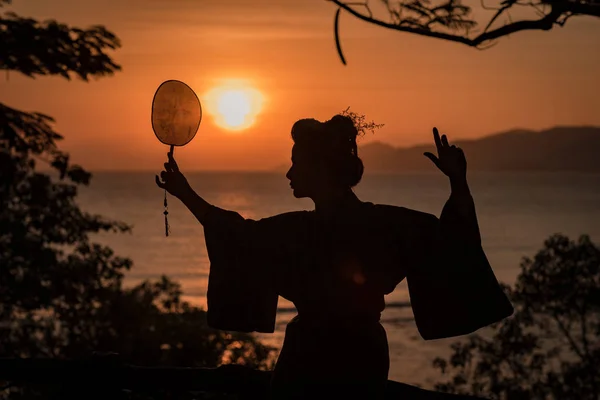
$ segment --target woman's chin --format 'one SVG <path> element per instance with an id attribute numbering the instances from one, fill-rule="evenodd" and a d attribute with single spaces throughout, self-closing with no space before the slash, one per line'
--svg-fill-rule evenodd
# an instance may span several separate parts
<path id="1" fill-rule="evenodd" d="M 293 193 L 294 197 L 298 198 L 302 198 L 307 197 L 302 191 L 297 189 L 293 189 Z"/>

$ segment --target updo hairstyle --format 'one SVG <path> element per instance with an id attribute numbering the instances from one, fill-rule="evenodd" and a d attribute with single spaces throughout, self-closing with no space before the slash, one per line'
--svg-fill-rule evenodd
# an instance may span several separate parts
<path id="1" fill-rule="evenodd" d="M 319 162 L 331 173 L 333 177 L 340 185 L 351 188 L 357 185 L 361 180 L 364 170 L 363 162 L 358 156 L 357 141 L 358 131 L 352 118 L 339 114 L 324 123 L 313 119 L 301 119 L 293 125 L 291 133 L 292 138 L 297 148 L 309 156 L 314 162 Z"/>

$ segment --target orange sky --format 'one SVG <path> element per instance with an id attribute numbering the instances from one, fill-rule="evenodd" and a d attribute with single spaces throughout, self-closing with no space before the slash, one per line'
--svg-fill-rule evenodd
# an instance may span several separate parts
<path id="1" fill-rule="evenodd" d="M 402 147 L 430 140 L 431 126 L 438 126 L 452 138 L 476 137 L 515 127 L 540 129 L 556 125 L 578 124 L 600 125 L 600 50 L 600 19 L 572 18 L 565 27 L 546 32 L 528 32 L 501 39 L 497 46 L 483 52 L 458 44 L 384 30 L 343 15 L 341 20 L 342 44 L 349 66 L 340 64 L 333 41 L 333 4 L 320 0 L 15 0 L 12 9 L 28 17 L 49 18 L 80 26 L 103 24 L 121 38 L 124 46 L 113 55 L 124 71 L 89 83 L 51 78 L 28 79 L 11 73 L 9 81 L 0 75 L 0 102 L 23 110 L 43 112 L 57 118 L 57 129 L 66 137 L 61 146 L 71 152 L 72 159 L 90 170 L 111 169 L 160 170 L 167 148 L 155 139 L 150 122 L 150 105 L 157 86 L 166 79 L 185 80 L 201 97 L 226 78 L 246 79 L 265 96 L 264 108 L 253 127 L 235 134 L 217 127 L 210 116 L 204 118 L 195 140 L 175 153 L 183 170 L 214 169 L 265 169 L 288 162 L 291 143 L 289 132 L 294 121 L 308 116 L 323 120 L 348 107 L 386 126 L 363 141 L 378 140 Z"/>

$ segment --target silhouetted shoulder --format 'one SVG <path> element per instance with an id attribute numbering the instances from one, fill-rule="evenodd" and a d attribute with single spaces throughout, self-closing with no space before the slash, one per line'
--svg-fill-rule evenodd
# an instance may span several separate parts
<path id="1" fill-rule="evenodd" d="M 439 222 L 438 217 L 432 214 L 404 207 L 392 205 L 366 203 L 371 205 L 373 216 L 380 221 L 389 221 L 389 223 L 400 224 L 408 228 L 417 229 L 435 229 Z"/>
<path id="2" fill-rule="evenodd" d="M 211 206 L 209 211 L 206 216 L 203 225 L 205 229 L 221 231 L 246 231 L 245 233 L 249 234 L 251 230 L 282 226 L 289 225 L 307 218 L 308 211 L 300 211 L 288 212 L 260 219 L 246 218 L 237 212 L 220 208 L 216 206 Z"/>
<path id="3" fill-rule="evenodd" d="M 280 225 L 290 224 L 307 219 L 311 213 L 308 211 L 293 211 L 291 212 L 287 212 L 264 218 L 257 220 L 258 223 L 266 225 L 271 225 L 275 226 Z"/>
<path id="4" fill-rule="evenodd" d="M 274 215 L 257 220 L 246 220 L 248 228 L 246 234 L 255 248 L 271 256 L 281 258 L 285 258 L 288 254 L 304 244 L 311 233 L 311 217 L 313 213 L 306 211 L 294 211 Z"/>

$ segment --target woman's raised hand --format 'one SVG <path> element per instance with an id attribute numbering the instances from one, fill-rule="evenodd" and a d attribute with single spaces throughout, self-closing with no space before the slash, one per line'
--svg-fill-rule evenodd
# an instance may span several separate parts
<path id="1" fill-rule="evenodd" d="M 160 180 L 157 174 L 155 178 L 157 186 L 168 191 L 172 195 L 178 198 L 180 198 L 188 192 L 191 188 L 184 175 L 180 172 L 177 164 L 171 153 L 168 153 L 168 162 L 164 163 L 164 169 L 160 174 Z"/>
<path id="2" fill-rule="evenodd" d="M 467 163 L 463 150 L 453 145 L 449 145 L 446 135 L 440 136 L 437 128 L 433 128 L 433 133 L 438 155 L 436 156 L 428 151 L 423 154 L 430 159 L 443 173 L 449 177 L 451 181 L 460 182 L 466 180 L 466 171 Z"/>

